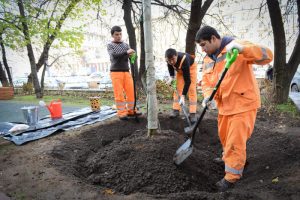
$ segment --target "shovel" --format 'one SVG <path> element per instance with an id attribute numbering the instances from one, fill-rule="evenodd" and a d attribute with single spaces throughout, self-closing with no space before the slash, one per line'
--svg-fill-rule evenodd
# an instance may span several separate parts
<path id="1" fill-rule="evenodd" d="M 190 129 L 191 134 L 191 137 L 182 145 L 178 148 L 173 158 L 173 160 L 176 165 L 180 165 L 183 161 L 191 155 L 193 151 L 193 144 L 196 131 L 205 114 L 207 109 L 208 109 L 208 105 L 206 104 L 200 116 L 195 124 L 194 124 L 192 129 Z M 237 49 L 233 49 L 233 54 L 229 53 L 226 54 L 226 62 L 225 67 L 220 78 L 219 79 L 212 93 L 209 98 L 208 103 L 212 100 L 218 89 L 228 70 L 233 62 L 236 60 L 238 54 L 238 50 Z M 190 134 L 190 133 L 188 133 L 186 134 Z"/>
<path id="2" fill-rule="evenodd" d="M 135 72 L 135 64 L 137 57 L 136 53 L 133 53 L 130 57 L 131 72 L 133 80 L 134 92 L 134 105 L 133 109 L 135 112 L 136 106 L 137 97 L 136 92 L 136 87 Z M 138 117 L 139 116 L 135 115 L 135 120 L 138 124 L 139 120 Z"/>
<path id="3" fill-rule="evenodd" d="M 187 112 L 186 105 L 185 107 L 182 103 L 181 105 L 180 103 L 181 109 L 182 110 L 187 121 L 189 126 L 184 128 L 184 132 L 187 132 L 192 129 L 192 125 L 189 117 Z M 180 98 L 180 97 L 176 88 L 176 85 L 175 84 L 173 85 L 172 86 L 178 98 L 179 100 Z"/>

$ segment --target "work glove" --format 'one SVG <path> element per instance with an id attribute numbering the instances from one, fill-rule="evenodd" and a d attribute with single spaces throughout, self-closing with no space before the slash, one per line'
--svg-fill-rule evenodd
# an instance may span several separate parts
<path id="1" fill-rule="evenodd" d="M 129 58 L 130 58 L 130 63 L 133 64 L 135 63 L 137 57 L 136 53 L 132 53 Z"/>
<path id="2" fill-rule="evenodd" d="M 185 95 L 181 95 L 179 102 L 180 105 L 185 105 Z"/>
<path id="3" fill-rule="evenodd" d="M 230 42 L 226 47 L 226 51 L 230 53 L 232 53 L 233 48 L 234 49 L 237 49 L 239 52 L 240 53 L 243 51 L 244 47 L 244 46 L 234 41 Z"/>
<path id="4" fill-rule="evenodd" d="M 207 108 L 211 110 L 217 109 L 216 108 L 216 104 L 214 100 L 210 101 L 209 102 L 209 97 L 205 98 L 204 98 L 202 102 L 202 107 L 205 107 L 207 104 Z"/>

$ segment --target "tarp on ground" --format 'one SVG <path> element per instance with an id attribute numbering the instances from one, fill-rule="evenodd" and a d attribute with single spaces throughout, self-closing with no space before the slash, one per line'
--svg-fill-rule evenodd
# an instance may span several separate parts
<path id="1" fill-rule="evenodd" d="M 103 121 L 116 115 L 116 111 L 110 107 L 106 106 L 102 106 L 100 111 L 96 112 L 92 112 L 91 108 L 85 108 L 72 112 L 64 114 L 62 118 L 54 120 L 48 117 L 42 119 L 34 126 L 29 127 L 26 131 L 19 132 L 18 134 L 12 134 L 8 132 L 16 123 L 4 122 L 0 123 L 0 135 L 5 139 L 11 141 L 17 145 L 21 145 L 30 141 L 31 141 L 46 137 L 57 132 L 61 131 L 74 129 L 82 126 L 92 124 L 101 121 Z"/>

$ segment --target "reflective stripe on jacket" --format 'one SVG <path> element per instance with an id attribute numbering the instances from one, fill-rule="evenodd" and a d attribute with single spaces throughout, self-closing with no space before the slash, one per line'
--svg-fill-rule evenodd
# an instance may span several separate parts
<path id="1" fill-rule="evenodd" d="M 247 41 L 236 41 L 244 46 L 243 52 L 239 54 L 235 62 L 231 66 L 223 80 L 214 98 L 215 99 L 219 110 L 219 114 L 224 115 L 230 115 L 247 111 L 259 108 L 261 106 L 259 89 L 252 68 L 252 64 L 264 65 L 272 61 L 273 57 L 271 50 L 265 47 L 255 45 Z M 221 75 L 225 66 L 226 60 L 226 47 L 225 47 L 214 62 L 208 55 L 204 59 L 203 69 L 202 88 L 204 97 L 209 97 L 213 89 Z"/>

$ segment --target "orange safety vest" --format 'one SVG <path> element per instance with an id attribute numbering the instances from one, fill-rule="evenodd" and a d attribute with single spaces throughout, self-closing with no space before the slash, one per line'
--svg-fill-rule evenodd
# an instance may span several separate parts
<path id="1" fill-rule="evenodd" d="M 252 68 L 252 64 L 264 65 L 272 61 L 273 55 L 270 49 L 261 46 L 255 45 L 247 41 L 238 41 L 234 40 L 244 46 L 243 52 L 239 54 L 235 62 L 231 66 L 223 80 L 214 98 L 218 106 L 219 114 L 224 115 L 231 115 L 259 108 L 261 104 L 259 89 Z M 203 70 L 202 87 L 204 98 L 209 97 L 222 73 L 226 62 L 226 49 L 225 47 L 218 56 L 216 61 L 212 60 L 209 56 L 204 57 Z"/>

